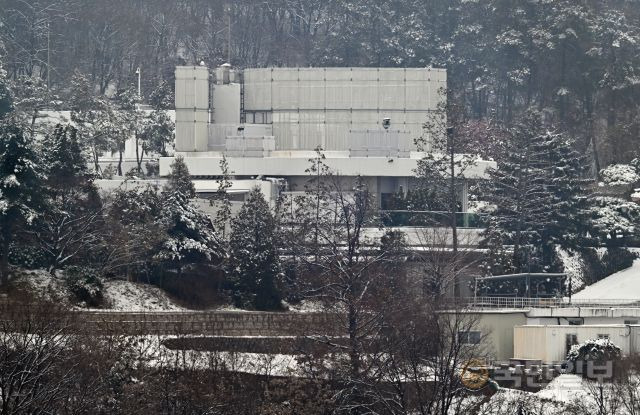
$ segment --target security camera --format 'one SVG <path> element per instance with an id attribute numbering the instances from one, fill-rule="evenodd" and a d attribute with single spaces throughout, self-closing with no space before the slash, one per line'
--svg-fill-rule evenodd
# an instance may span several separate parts
<path id="1" fill-rule="evenodd" d="M 387 117 L 384 117 L 382 123 L 383 127 L 385 130 L 389 129 L 389 128 L 391 124 L 391 119 Z"/>

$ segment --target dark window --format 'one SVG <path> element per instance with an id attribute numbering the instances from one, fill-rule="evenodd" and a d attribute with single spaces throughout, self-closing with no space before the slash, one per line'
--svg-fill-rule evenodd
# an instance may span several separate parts
<path id="1" fill-rule="evenodd" d="M 458 338 L 460 343 L 463 344 L 479 344 L 481 340 L 481 332 L 479 331 L 461 331 L 459 332 L 458 333 Z"/>
<path id="2" fill-rule="evenodd" d="M 566 334 L 566 344 L 565 351 L 567 355 L 572 346 L 578 344 L 577 335 L 578 334 Z"/>

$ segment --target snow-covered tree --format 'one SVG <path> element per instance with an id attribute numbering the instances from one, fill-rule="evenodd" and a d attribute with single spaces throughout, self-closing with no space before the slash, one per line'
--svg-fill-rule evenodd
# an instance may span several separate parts
<path id="1" fill-rule="evenodd" d="M 640 235 L 640 205 L 620 198 L 601 196 L 592 199 L 587 213 L 587 219 L 594 237 L 606 245 L 617 246 L 625 244 L 630 239 Z"/>
<path id="2" fill-rule="evenodd" d="M 42 143 L 43 161 L 47 176 L 45 183 L 46 189 L 47 207 L 39 218 L 32 232 L 41 248 L 49 258 L 49 271 L 53 273 L 71 261 L 79 258 L 90 259 L 91 255 L 87 254 L 98 239 L 100 231 L 98 225 L 102 218 L 102 208 L 101 201 L 93 181 L 93 174 L 89 171 L 75 127 L 58 125 L 52 133 L 45 137 Z"/>
<path id="3" fill-rule="evenodd" d="M 6 72 L 3 68 L 0 61 L 0 119 L 13 110 L 13 106 L 11 93 L 9 87 Z"/>
<path id="4" fill-rule="evenodd" d="M 230 174 L 232 174 L 229 169 L 228 162 L 224 154 L 220 162 L 220 167 L 222 175 L 218 180 L 218 187 L 216 195 L 216 200 L 211 202 L 216 204 L 217 208 L 216 216 L 214 220 L 215 225 L 223 240 L 225 239 L 227 226 L 229 225 L 231 218 L 231 203 L 228 191 L 231 187 Z"/>
<path id="5" fill-rule="evenodd" d="M 52 91 L 48 88 L 43 79 L 38 77 L 20 76 L 12 81 L 11 87 L 13 98 L 13 103 L 16 114 L 28 130 L 29 134 L 32 138 L 36 135 L 38 126 L 36 122 L 39 117 L 42 110 L 50 109 L 51 110 L 56 108 L 56 103 L 58 99 Z"/>
<path id="6" fill-rule="evenodd" d="M 603 184 L 609 186 L 628 185 L 632 185 L 640 181 L 640 176 L 637 170 L 633 165 L 627 164 L 613 164 L 600 171 L 600 179 Z"/>
<path id="7" fill-rule="evenodd" d="M 171 166 L 171 170 L 168 177 L 168 181 L 164 188 L 164 192 L 169 193 L 176 191 L 180 191 L 185 196 L 190 199 L 194 198 L 196 194 L 195 187 L 193 183 L 187 166 L 182 156 L 176 156 Z"/>
<path id="8" fill-rule="evenodd" d="M 229 258 L 227 266 L 227 275 L 233 286 L 233 296 L 238 306 L 254 308 L 260 310 L 272 310 L 281 308 L 281 294 L 278 288 L 278 283 L 281 277 L 281 269 L 276 244 L 276 236 L 275 221 L 270 209 L 259 188 L 254 188 L 249 194 L 248 199 L 232 222 L 229 246 Z"/>
<path id="9" fill-rule="evenodd" d="M 113 125 L 117 128 L 112 133 L 114 144 L 114 150 L 118 153 L 117 174 L 123 176 L 122 165 L 126 142 L 133 137 L 136 139 L 136 158 L 141 160 L 140 152 L 141 150 L 138 142 L 139 136 L 139 129 L 143 115 L 136 104 L 139 99 L 136 92 L 131 89 L 125 89 L 118 92 L 116 99 L 119 108 L 114 113 Z"/>
<path id="10" fill-rule="evenodd" d="M 4 122 L 0 124 L 0 230 L 2 239 L 0 265 L 0 270 L 2 285 L 6 285 L 9 277 L 9 253 L 10 245 L 14 237 L 14 233 L 18 227 L 25 223 L 30 225 L 39 213 L 42 207 L 42 183 L 44 179 L 39 158 L 30 139 L 25 137 L 23 131 L 18 125 Z"/>
<path id="11" fill-rule="evenodd" d="M 166 235 L 161 243 L 157 252 L 154 257 L 158 260 L 166 263 L 176 268 L 180 276 L 184 266 L 197 263 L 209 264 L 223 257 L 222 250 L 211 219 L 197 208 L 188 197 L 179 188 L 171 191 L 165 191 L 160 216 L 160 222 L 166 230 Z"/>
<path id="12" fill-rule="evenodd" d="M 165 110 L 154 110 L 144 117 L 141 123 L 141 126 L 137 135 L 137 145 L 141 147 L 137 157 L 138 169 L 140 170 L 144 155 L 150 153 L 154 153 L 163 156 L 167 156 L 167 145 L 173 142 L 174 134 L 175 124 L 170 118 Z"/>
<path id="13" fill-rule="evenodd" d="M 573 150 L 572 143 L 561 134 L 549 131 L 543 124 L 539 113 L 530 113 L 518 122 L 510 131 L 511 139 L 507 158 L 499 162 L 498 168 L 490 172 L 490 177 L 486 184 L 486 199 L 496 207 L 495 219 L 489 223 L 488 236 L 501 232 L 501 242 L 513 246 L 513 267 L 518 271 L 543 271 L 552 265 L 555 255 L 554 244 L 565 247 L 574 246 L 587 232 L 583 224 L 586 207 L 586 183 L 583 177 L 585 170 L 584 159 Z"/>
<path id="14" fill-rule="evenodd" d="M 135 271 L 137 276 L 142 272 L 148 271 L 154 263 L 153 257 L 157 248 L 163 241 L 166 230 L 163 223 L 159 220 L 162 210 L 161 196 L 157 187 L 149 185 L 130 189 L 118 189 L 107 197 L 105 203 L 107 207 L 106 212 L 105 225 L 100 240 L 100 269 L 104 272 L 129 276 Z"/>
<path id="15" fill-rule="evenodd" d="M 78 130 L 79 135 L 84 145 L 89 147 L 92 155 L 95 173 L 100 173 L 99 158 L 115 148 L 114 135 L 117 131 L 114 108 L 107 98 L 94 94 L 92 84 L 86 76 L 76 71 L 71 79 L 71 88 L 69 102 L 72 109 L 71 118 Z"/>

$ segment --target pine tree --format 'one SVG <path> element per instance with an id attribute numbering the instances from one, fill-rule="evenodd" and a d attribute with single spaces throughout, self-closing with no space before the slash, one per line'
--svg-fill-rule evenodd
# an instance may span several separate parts
<path id="1" fill-rule="evenodd" d="M 586 183 L 583 177 L 586 162 L 573 149 L 570 141 L 560 134 L 548 131 L 542 122 L 540 114 L 533 112 L 523 117 L 510 131 L 510 150 L 505 160 L 499 162 L 498 169 L 492 171 L 487 182 L 487 199 L 496 206 L 495 220 L 491 221 L 485 234 L 485 244 L 505 243 L 513 246 L 513 267 L 520 272 L 547 271 L 553 263 L 555 255 L 555 246 L 573 247 L 587 232 L 580 224 L 586 212 Z M 501 234 L 500 240 L 492 237 Z"/>
<path id="2" fill-rule="evenodd" d="M 49 258 L 49 269 L 52 274 L 57 270 L 76 258 L 90 259 L 91 255 L 87 253 L 99 236 L 98 224 L 102 218 L 102 204 L 96 187 L 93 182 L 94 176 L 89 170 L 75 127 L 58 125 L 52 134 L 45 137 L 42 143 L 43 161 L 47 176 L 45 183 L 46 188 L 47 208 L 38 219 L 37 224 L 34 228 L 33 233 L 40 247 Z"/>
<path id="3" fill-rule="evenodd" d="M 163 203 L 160 218 L 161 224 L 167 229 L 165 238 L 155 255 L 155 259 L 165 262 L 173 266 L 181 273 L 185 265 L 201 263 L 208 263 L 222 257 L 221 248 L 213 224 L 208 216 L 201 212 L 181 190 L 177 189 L 165 194 L 166 198 Z"/>
<path id="4" fill-rule="evenodd" d="M 59 198 L 69 193 L 95 191 L 93 187 L 93 176 L 89 170 L 83 150 L 76 129 L 70 126 L 57 125 L 52 133 L 46 136 L 42 143 L 43 160 L 47 169 L 47 186 L 53 198 Z"/>
<path id="5" fill-rule="evenodd" d="M 238 306 L 254 308 L 260 310 L 272 310 L 281 308 L 281 295 L 277 287 L 281 272 L 275 241 L 275 222 L 268 205 L 258 188 L 254 188 L 237 216 L 232 222 L 230 241 L 230 256 L 227 266 L 227 274 L 234 287 L 234 299 Z"/>
<path id="6" fill-rule="evenodd" d="M 0 127 L 0 229 L 2 240 L 2 247 L 0 263 L 0 271 L 3 287 L 7 284 L 9 277 L 9 264 L 8 260 L 9 248 L 16 230 L 22 223 L 31 224 L 42 207 L 42 184 L 44 177 L 37 153 L 23 133 L 22 129 L 11 123 L 3 123 Z"/>
<path id="7" fill-rule="evenodd" d="M 174 191 L 180 191 L 185 196 L 190 199 L 194 198 L 196 194 L 195 187 L 191 179 L 188 168 L 182 156 L 176 156 L 171 166 L 171 171 L 168 177 L 168 181 L 164 188 L 164 193 L 170 193 Z"/>

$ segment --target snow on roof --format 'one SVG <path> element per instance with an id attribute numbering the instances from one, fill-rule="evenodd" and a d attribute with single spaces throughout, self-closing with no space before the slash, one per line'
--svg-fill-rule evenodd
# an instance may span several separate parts
<path id="1" fill-rule="evenodd" d="M 577 300 L 584 299 L 594 300 L 603 299 L 611 300 L 618 299 L 640 300 L 640 259 L 636 259 L 631 267 L 613 274 L 587 287 L 581 291 L 573 295 L 572 298 Z"/>

